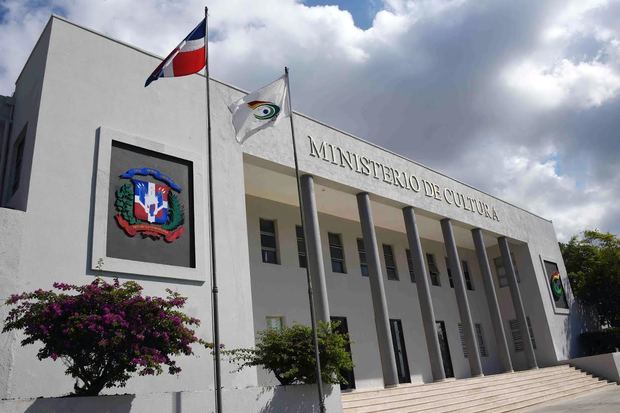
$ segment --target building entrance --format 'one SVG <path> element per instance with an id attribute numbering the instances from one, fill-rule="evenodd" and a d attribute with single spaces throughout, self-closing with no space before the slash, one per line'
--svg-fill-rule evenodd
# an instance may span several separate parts
<path id="1" fill-rule="evenodd" d="M 397 319 L 390 319 L 390 324 L 391 334 L 396 362 L 399 383 L 410 383 L 411 381 L 405 344 L 401 320 Z"/>
<path id="2" fill-rule="evenodd" d="M 444 371 L 446 378 L 454 377 L 453 367 L 452 364 L 449 347 L 445 325 L 444 321 L 440 321 L 436 321 L 436 326 L 443 363 Z"/>
<path id="3" fill-rule="evenodd" d="M 340 386 L 341 390 L 348 390 L 355 389 L 355 379 L 353 369 L 349 370 L 341 370 L 340 373 L 347 381 L 349 383 L 341 383 Z M 342 334 L 346 334 L 348 337 L 348 326 L 346 317 L 329 317 L 332 322 L 336 321 L 340 323 L 338 327 L 334 330 Z M 351 351 L 350 344 L 347 344 L 346 350 L 351 358 Z"/>

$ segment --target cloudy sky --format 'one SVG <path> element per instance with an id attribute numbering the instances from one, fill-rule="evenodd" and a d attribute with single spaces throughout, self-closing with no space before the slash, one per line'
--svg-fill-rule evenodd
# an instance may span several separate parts
<path id="1" fill-rule="evenodd" d="M 466 0 L 441 1 L 423 0 L 213 0 L 208 3 L 210 11 L 210 65 L 213 77 L 249 90 L 263 85 L 278 76 L 284 65 L 289 65 L 295 109 L 397 152 L 554 221 L 560 241 L 588 227 L 620 234 L 620 0 L 502 1 Z M 51 12 L 159 55 L 166 55 L 201 18 L 205 1 L 189 0 L 0 0 L 0 94 L 12 94 L 14 81 Z"/>

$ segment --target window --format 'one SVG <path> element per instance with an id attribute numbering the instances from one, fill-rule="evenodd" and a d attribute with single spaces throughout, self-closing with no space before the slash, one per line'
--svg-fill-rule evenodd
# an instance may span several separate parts
<path id="1" fill-rule="evenodd" d="M 526 316 L 526 318 L 528 326 L 529 333 L 530 335 L 533 348 L 536 349 L 536 342 L 534 336 L 533 330 L 530 318 L 529 316 Z"/>
<path id="2" fill-rule="evenodd" d="M 416 281 L 413 266 L 413 264 L 411 252 L 409 249 L 406 249 L 406 255 L 409 273 L 410 275 L 411 281 L 415 283 Z"/>
<path id="3" fill-rule="evenodd" d="M 396 264 L 394 257 L 393 250 L 392 246 L 390 245 L 383 244 L 383 251 L 386 268 L 386 272 L 388 280 L 399 280 Z"/>
<path id="4" fill-rule="evenodd" d="M 504 287 L 508 286 L 508 281 L 506 273 L 503 264 L 502 258 L 501 256 L 494 259 L 494 263 L 496 270 L 497 275 L 499 284 L 499 287 Z M 520 278 L 518 270 L 515 261 L 514 256 L 511 251 L 511 257 L 517 280 L 520 284 Z"/>
<path id="5" fill-rule="evenodd" d="M 280 316 L 268 316 L 267 315 L 266 320 L 267 329 L 277 330 L 281 330 L 284 326 L 284 318 Z"/>
<path id="6" fill-rule="evenodd" d="M 473 291 L 474 289 L 469 270 L 467 261 L 464 260 L 460 263 L 462 263 L 462 269 L 464 277 L 466 284 L 466 288 Z"/>
<path id="7" fill-rule="evenodd" d="M 464 331 L 463 328 L 462 323 L 458 323 L 458 330 L 462 348 L 464 358 L 468 358 L 468 353 L 464 335 Z"/>
<path id="8" fill-rule="evenodd" d="M 278 264 L 278 257 L 276 233 L 276 222 L 273 220 L 264 219 L 260 218 L 260 232 L 261 244 L 262 262 L 267 263 Z"/>
<path id="9" fill-rule="evenodd" d="M 435 259 L 433 254 L 429 254 L 427 253 L 426 255 L 429 273 L 432 285 L 438 286 L 442 285 L 440 283 L 440 277 L 438 268 L 436 264 Z"/>
<path id="10" fill-rule="evenodd" d="M 454 289 L 454 285 L 452 272 L 450 267 L 448 257 L 445 257 L 445 260 L 447 271 L 449 282 L 450 287 Z"/>
<path id="11" fill-rule="evenodd" d="M 367 265 L 366 253 L 363 239 L 359 238 L 357 240 L 357 245 L 360 264 L 361 275 L 365 277 L 369 277 L 368 263 Z"/>
<path id="12" fill-rule="evenodd" d="M 346 269 L 344 256 L 344 252 L 342 244 L 341 235 L 333 233 L 328 233 L 328 237 L 330 253 L 331 257 L 332 271 L 338 273 L 346 273 Z"/>
<path id="13" fill-rule="evenodd" d="M 296 234 L 298 254 L 298 260 L 300 268 L 307 268 L 307 259 L 306 252 L 305 237 L 303 227 L 298 225 L 296 228 Z"/>
<path id="14" fill-rule="evenodd" d="M 516 318 L 512 320 L 509 320 L 509 324 L 513 341 L 514 348 L 515 352 L 519 352 L 524 350 L 524 344 L 519 322 Z M 533 330 L 531 326 L 531 322 L 529 316 L 527 316 L 527 322 L 533 348 L 536 349 L 536 342 L 533 334 Z"/>
<path id="15" fill-rule="evenodd" d="M 477 338 L 480 356 L 483 357 L 488 357 L 488 353 L 485 342 L 482 327 L 483 326 L 479 323 L 475 323 L 475 327 Z"/>
<path id="16" fill-rule="evenodd" d="M 13 196 L 17 191 L 19 187 L 21 179 L 21 174 L 23 162 L 25 144 L 26 126 L 24 126 L 19 136 L 14 144 L 13 155 L 13 170 L 11 179 L 10 190 L 10 196 Z"/>

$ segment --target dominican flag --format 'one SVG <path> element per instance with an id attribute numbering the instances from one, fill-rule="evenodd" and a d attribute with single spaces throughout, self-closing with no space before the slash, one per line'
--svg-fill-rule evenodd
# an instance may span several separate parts
<path id="1" fill-rule="evenodd" d="M 206 19 L 203 19 L 189 34 L 160 64 L 146 80 L 145 87 L 159 78 L 164 77 L 174 77 L 190 75 L 199 72 L 205 65 L 206 49 L 205 45 L 206 41 L 205 35 L 206 31 Z"/>
<path id="2" fill-rule="evenodd" d="M 149 222 L 149 223 L 164 224 L 167 222 L 168 214 L 168 194 L 170 190 L 168 186 L 139 180 L 132 180 L 134 187 L 134 215 L 137 219 Z"/>

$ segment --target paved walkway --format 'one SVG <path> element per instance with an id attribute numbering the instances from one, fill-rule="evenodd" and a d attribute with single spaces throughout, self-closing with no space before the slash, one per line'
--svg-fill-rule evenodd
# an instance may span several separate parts
<path id="1" fill-rule="evenodd" d="M 611 386 L 607 389 L 594 392 L 590 394 L 567 400 L 552 403 L 539 406 L 526 410 L 527 413 L 554 413 L 575 412 L 598 413 L 607 413 L 620 412 L 620 386 Z"/>

